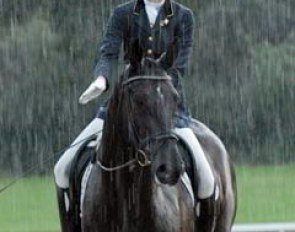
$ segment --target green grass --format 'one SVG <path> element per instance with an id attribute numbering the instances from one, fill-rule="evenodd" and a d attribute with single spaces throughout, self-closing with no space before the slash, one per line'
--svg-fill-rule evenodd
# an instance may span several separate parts
<path id="1" fill-rule="evenodd" d="M 267 222 L 278 222 L 295 221 L 295 165 L 289 165 L 287 166 L 271 166 L 265 167 L 261 166 L 255 167 L 239 167 L 236 169 L 238 186 L 238 213 L 236 222 L 244 223 Z"/>
<path id="2" fill-rule="evenodd" d="M 55 232 L 59 231 L 59 223 L 54 183 L 52 178 L 27 178 L 18 182 L 13 186 L 11 188 L 0 194 L 0 232 L 48 232 Z M 9 179 L 3 180 L 0 179 L 0 187 L 9 182 Z"/>
<path id="3" fill-rule="evenodd" d="M 294 182 L 295 172 L 295 165 L 288 166 L 266 167 L 261 166 L 255 167 L 251 167 L 241 166 L 236 168 L 237 174 L 239 204 L 236 223 L 243 223 L 268 222 L 274 222 L 295 221 L 295 186 Z M 55 232 L 59 231 L 59 223 L 53 178 L 46 178 L 27 178 L 22 180 L 6 191 L 0 194 L 0 232 Z M 9 182 L 9 179 L 0 179 L 0 187 Z"/>

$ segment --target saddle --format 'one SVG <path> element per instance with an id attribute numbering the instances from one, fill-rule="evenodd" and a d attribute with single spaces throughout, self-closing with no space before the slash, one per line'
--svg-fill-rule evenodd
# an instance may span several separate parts
<path id="1" fill-rule="evenodd" d="M 70 183 L 69 188 L 69 195 L 70 205 L 68 214 L 70 222 L 73 227 L 71 231 L 76 232 L 81 232 L 81 224 L 80 215 L 81 211 L 80 207 L 81 201 L 81 185 L 83 176 L 88 165 L 93 158 L 95 154 L 95 146 L 91 146 L 90 144 L 96 141 L 96 134 L 94 136 L 85 141 L 81 147 L 75 155 L 74 159 L 73 159 L 70 171 L 69 182 Z"/>

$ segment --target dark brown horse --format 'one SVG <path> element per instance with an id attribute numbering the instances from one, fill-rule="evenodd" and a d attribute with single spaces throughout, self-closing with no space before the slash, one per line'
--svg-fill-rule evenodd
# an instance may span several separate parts
<path id="1" fill-rule="evenodd" d="M 97 152 L 96 161 L 92 166 L 85 194 L 82 210 L 82 232 L 89 232 L 182 232 L 201 231 L 196 219 L 195 202 L 191 186 L 186 174 L 187 167 L 184 161 L 183 154 L 185 150 L 179 143 L 178 139 L 173 132 L 174 126 L 174 117 L 177 106 L 178 95 L 173 86 L 170 78 L 155 60 L 145 59 L 141 63 L 133 62 L 127 67 L 116 86 L 109 102 L 107 116 L 104 126 L 104 131 L 100 146 Z M 209 160 L 216 177 L 220 191 L 219 213 L 215 231 L 230 232 L 235 215 L 236 204 L 234 172 L 225 149 L 222 143 L 215 134 L 202 124 L 195 121 L 192 126 Z"/>

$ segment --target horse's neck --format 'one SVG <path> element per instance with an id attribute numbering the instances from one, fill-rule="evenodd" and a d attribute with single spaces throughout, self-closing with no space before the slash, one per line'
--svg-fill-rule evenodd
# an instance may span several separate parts
<path id="1" fill-rule="evenodd" d="M 139 167 L 136 162 L 133 170 L 130 166 L 122 168 L 120 171 L 108 172 L 103 172 L 102 179 L 103 186 L 107 189 L 109 195 L 112 200 L 112 206 L 114 209 L 115 214 L 119 213 L 123 210 L 126 214 L 128 220 L 125 222 L 128 228 L 133 226 L 138 227 L 138 225 L 134 225 L 134 222 L 140 223 L 140 227 L 151 221 L 152 190 L 150 172 L 150 167 Z M 101 161 L 105 166 L 112 167 L 117 167 L 133 159 L 135 150 L 131 147 L 128 151 L 128 144 L 125 144 L 121 138 L 122 135 L 117 131 L 115 127 L 106 123 L 106 127 L 104 129 L 104 134 L 102 140 L 102 146 L 100 151 Z M 117 220 L 121 220 L 120 215 Z"/>
<path id="2" fill-rule="evenodd" d="M 144 231 L 148 226 L 147 223 L 151 222 L 152 198 L 151 173 L 150 167 L 140 167 L 135 161 L 134 170 L 131 166 L 125 167 L 118 171 L 109 172 L 103 171 L 101 176 L 102 184 L 102 188 L 106 191 L 106 195 L 110 198 L 110 207 L 113 211 L 114 215 L 118 215 L 118 221 L 126 217 L 121 217 L 120 213 L 124 210 L 124 215 L 126 215 L 128 219 L 122 223 L 127 225 L 128 228 L 143 228 Z M 103 134 L 101 142 L 101 147 L 98 153 L 98 158 L 102 164 L 108 167 L 118 167 L 135 158 L 135 153 L 137 145 L 129 142 L 134 140 L 133 139 L 132 129 L 129 125 L 128 113 L 122 102 L 119 103 L 116 94 L 111 101 L 108 109 L 107 116 L 104 125 Z M 140 223 L 134 227 L 134 222 Z"/>
<path id="3" fill-rule="evenodd" d="M 133 153 L 129 151 L 133 148 L 129 146 L 131 145 L 125 143 L 123 138 L 127 136 L 128 136 L 128 131 L 126 131 L 122 128 L 123 122 L 118 122 L 119 120 L 107 118 L 105 121 L 101 143 L 101 148 L 99 153 L 98 154 L 98 158 L 104 165 L 109 166 L 117 166 L 127 161 L 133 157 L 129 157 Z"/>

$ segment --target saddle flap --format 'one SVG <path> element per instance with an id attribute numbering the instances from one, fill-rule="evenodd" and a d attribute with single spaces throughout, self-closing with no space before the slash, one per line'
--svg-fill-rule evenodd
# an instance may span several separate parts
<path id="1" fill-rule="evenodd" d="M 95 147 L 97 146 L 90 146 L 88 145 L 96 141 L 96 137 L 93 137 L 86 141 L 85 141 L 81 147 L 75 155 L 71 165 L 70 172 L 69 180 L 70 184 L 69 188 L 70 208 L 69 210 L 76 215 L 75 218 L 80 217 L 80 207 L 81 187 L 82 179 L 85 171 L 92 158 L 92 157 L 95 152 Z"/>

